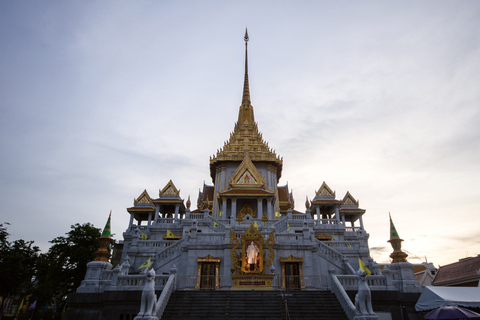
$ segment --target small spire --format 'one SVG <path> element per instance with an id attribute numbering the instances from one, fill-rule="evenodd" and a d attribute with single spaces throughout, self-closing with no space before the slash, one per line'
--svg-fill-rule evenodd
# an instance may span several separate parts
<path id="1" fill-rule="evenodd" d="M 104 229 L 102 233 L 102 236 L 110 236 L 111 238 L 111 210 L 106 224 Z"/>
<path id="2" fill-rule="evenodd" d="M 391 217 L 390 213 L 389 211 L 390 228 L 390 240 L 395 239 L 400 239 L 398 232 L 397 232 Z"/>
<path id="3" fill-rule="evenodd" d="M 244 86 L 243 91 L 242 104 L 240 108 L 238 122 L 240 124 L 248 123 L 253 124 L 255 123 L 253 109 L 251 105 L 250 95 L 249 91 L 248 68 L 248 44 L 249 38 L 247 28 L 244 36 L 245 44 L 245 67 Z"/>

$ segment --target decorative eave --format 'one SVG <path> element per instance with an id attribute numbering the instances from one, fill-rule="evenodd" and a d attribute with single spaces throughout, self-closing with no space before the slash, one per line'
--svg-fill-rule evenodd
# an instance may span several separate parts
<path id="1" fill-rule="evenodd" d="M 341 200 L 334 199 L 330 200 L 315 200 L 311 201 L 312 208 L 315 205 L 336 205 L 340 204 L 340 206 L 343 202 Z"/>
<path id="2" fill-rule="evenodd" d="M 251 195 L 260 196 L 274 197 L 275 195 L 272 191 L 260 189 L 228 189 L 230 190 L 226 190 L 219 193 L 219 197 L 224 196 L 253 196 Z"/>
<path id="3" fill-rule="evenodd" d="M 155 208 L 152 206 L 134 206 L 136 207 L 132 207 L 125 209 L 130 213 L 144 213 L 155 212 Z"/>
<path id="4" fill-rule="evenodd" d="M 159 198 L 158 199 L 154 199 L 153 202 L 155 204 L 170 204 L 183 203 L 183 199 L 179 199 L 175 198 L 171 199 Z"/>

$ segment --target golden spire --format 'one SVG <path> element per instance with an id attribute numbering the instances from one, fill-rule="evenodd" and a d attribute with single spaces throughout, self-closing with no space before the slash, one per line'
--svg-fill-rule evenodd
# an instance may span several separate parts
<path id="1" fill-rule="evenodd" d="M 235 124 L 234 131 L 230 134 L 230 138 L 225 142 L 223 147 L 214 154 L 210 159 L 210 173 L 214 182 L 218 163 L 227 161 L 242 162 L 246 154 L 244 149 L 248 148 L 248 155 L 252 162 L 260 161 L 264 162 L 268 162 L 274 165 L 277 169 L 277 180 L 280 180 L 283 164 L 283 159 L 276 155 L 275 151 L 268 147 L 268 143 L 264 141 L 262 136 L 255 121 L 253 108 L 250 99 L 248 75 L 248 41 L 249 39 L 247 29 L 244 36 L 245 43 L 245 76 L 242 101 L 242 104 L 239 109 L 238 120 Z"/>
<path id="2" fill-rule="evenodd" d="M 245 67 L 244 86 L 243 91 L 242 104 L 240 107 L 238 121 L 239 124 L 252 124 L 255 122 L 254 117 L 253 107 L 251 105 L 250 95 L 249 91 L 248 68 L 248 43 L 249 39 L 247 29 L 246 30 L 244 38 L 245 42 Z"/>

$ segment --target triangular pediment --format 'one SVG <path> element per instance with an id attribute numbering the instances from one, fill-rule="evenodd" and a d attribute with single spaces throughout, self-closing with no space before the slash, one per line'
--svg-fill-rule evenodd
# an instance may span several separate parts
<path id="1" fill-rule="evenodd" d="M 324 181 L 318 191 L 316 191 L 316 196 L 323 197 L 335 197 L 335 192 L 330 189 L 328 185 L 327 185 Z"/>
<path id="2" fill-rule="evenodd" d="M 264 188 L 265 183 L 265 179 L 260 174 L 250 159 L 247 153 L 239 166 L 232 176 L 230 177 L 229 181 L 230 187 L 235 188 Z"/>
<path id="3" fill-rule="evenodd" d="M 343 199 L 342 201 L 344 206 L 354 206 L 358 207 L 359 205 L 359 201 L 357 200 L 347 191 L 347 193 Z"/>
<path id="4" fill-rule="evenodd" d="M 165 195 L 179 195 L 180 191 L 180 190 L 177 189 L 173 183 L 171 179 L 167 184 L 159 193 L 160 196 Z"/>
<path id="5" fill-rule="evenodd" d="M 134 205 L 139 204 L 152 204 L 153 202 L 151 198 L 146 190 L 144 190 L 140 196 L 136 199 L 134 199 Z"/>

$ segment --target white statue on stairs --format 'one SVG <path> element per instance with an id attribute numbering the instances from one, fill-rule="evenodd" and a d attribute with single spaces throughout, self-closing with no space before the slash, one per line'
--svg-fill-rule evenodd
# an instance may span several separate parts
<path id="1" fill-rule="evenodd" d="M 145 319 L 152 319 L 150 320 L 158 319 L 156 316 L 156 301 L 157 301 L 155 293 L 155 276 L 156 274 L 154 269 L 152 269 L 147 272 L 145 285 L 142 292 L 141 299 L 141 304 L 140 311 L 134 320 Z"/>
<path id="2" fill-rule="evenodd" d="M 357 294 L 355 298 L 355 307 L 357 315 L 375 315 L 372 307 L 371 298 L 371 293 L 366 281 L 366 272 L 362 270 L 357 271 L 358 277 L 358 290 Z"/>

